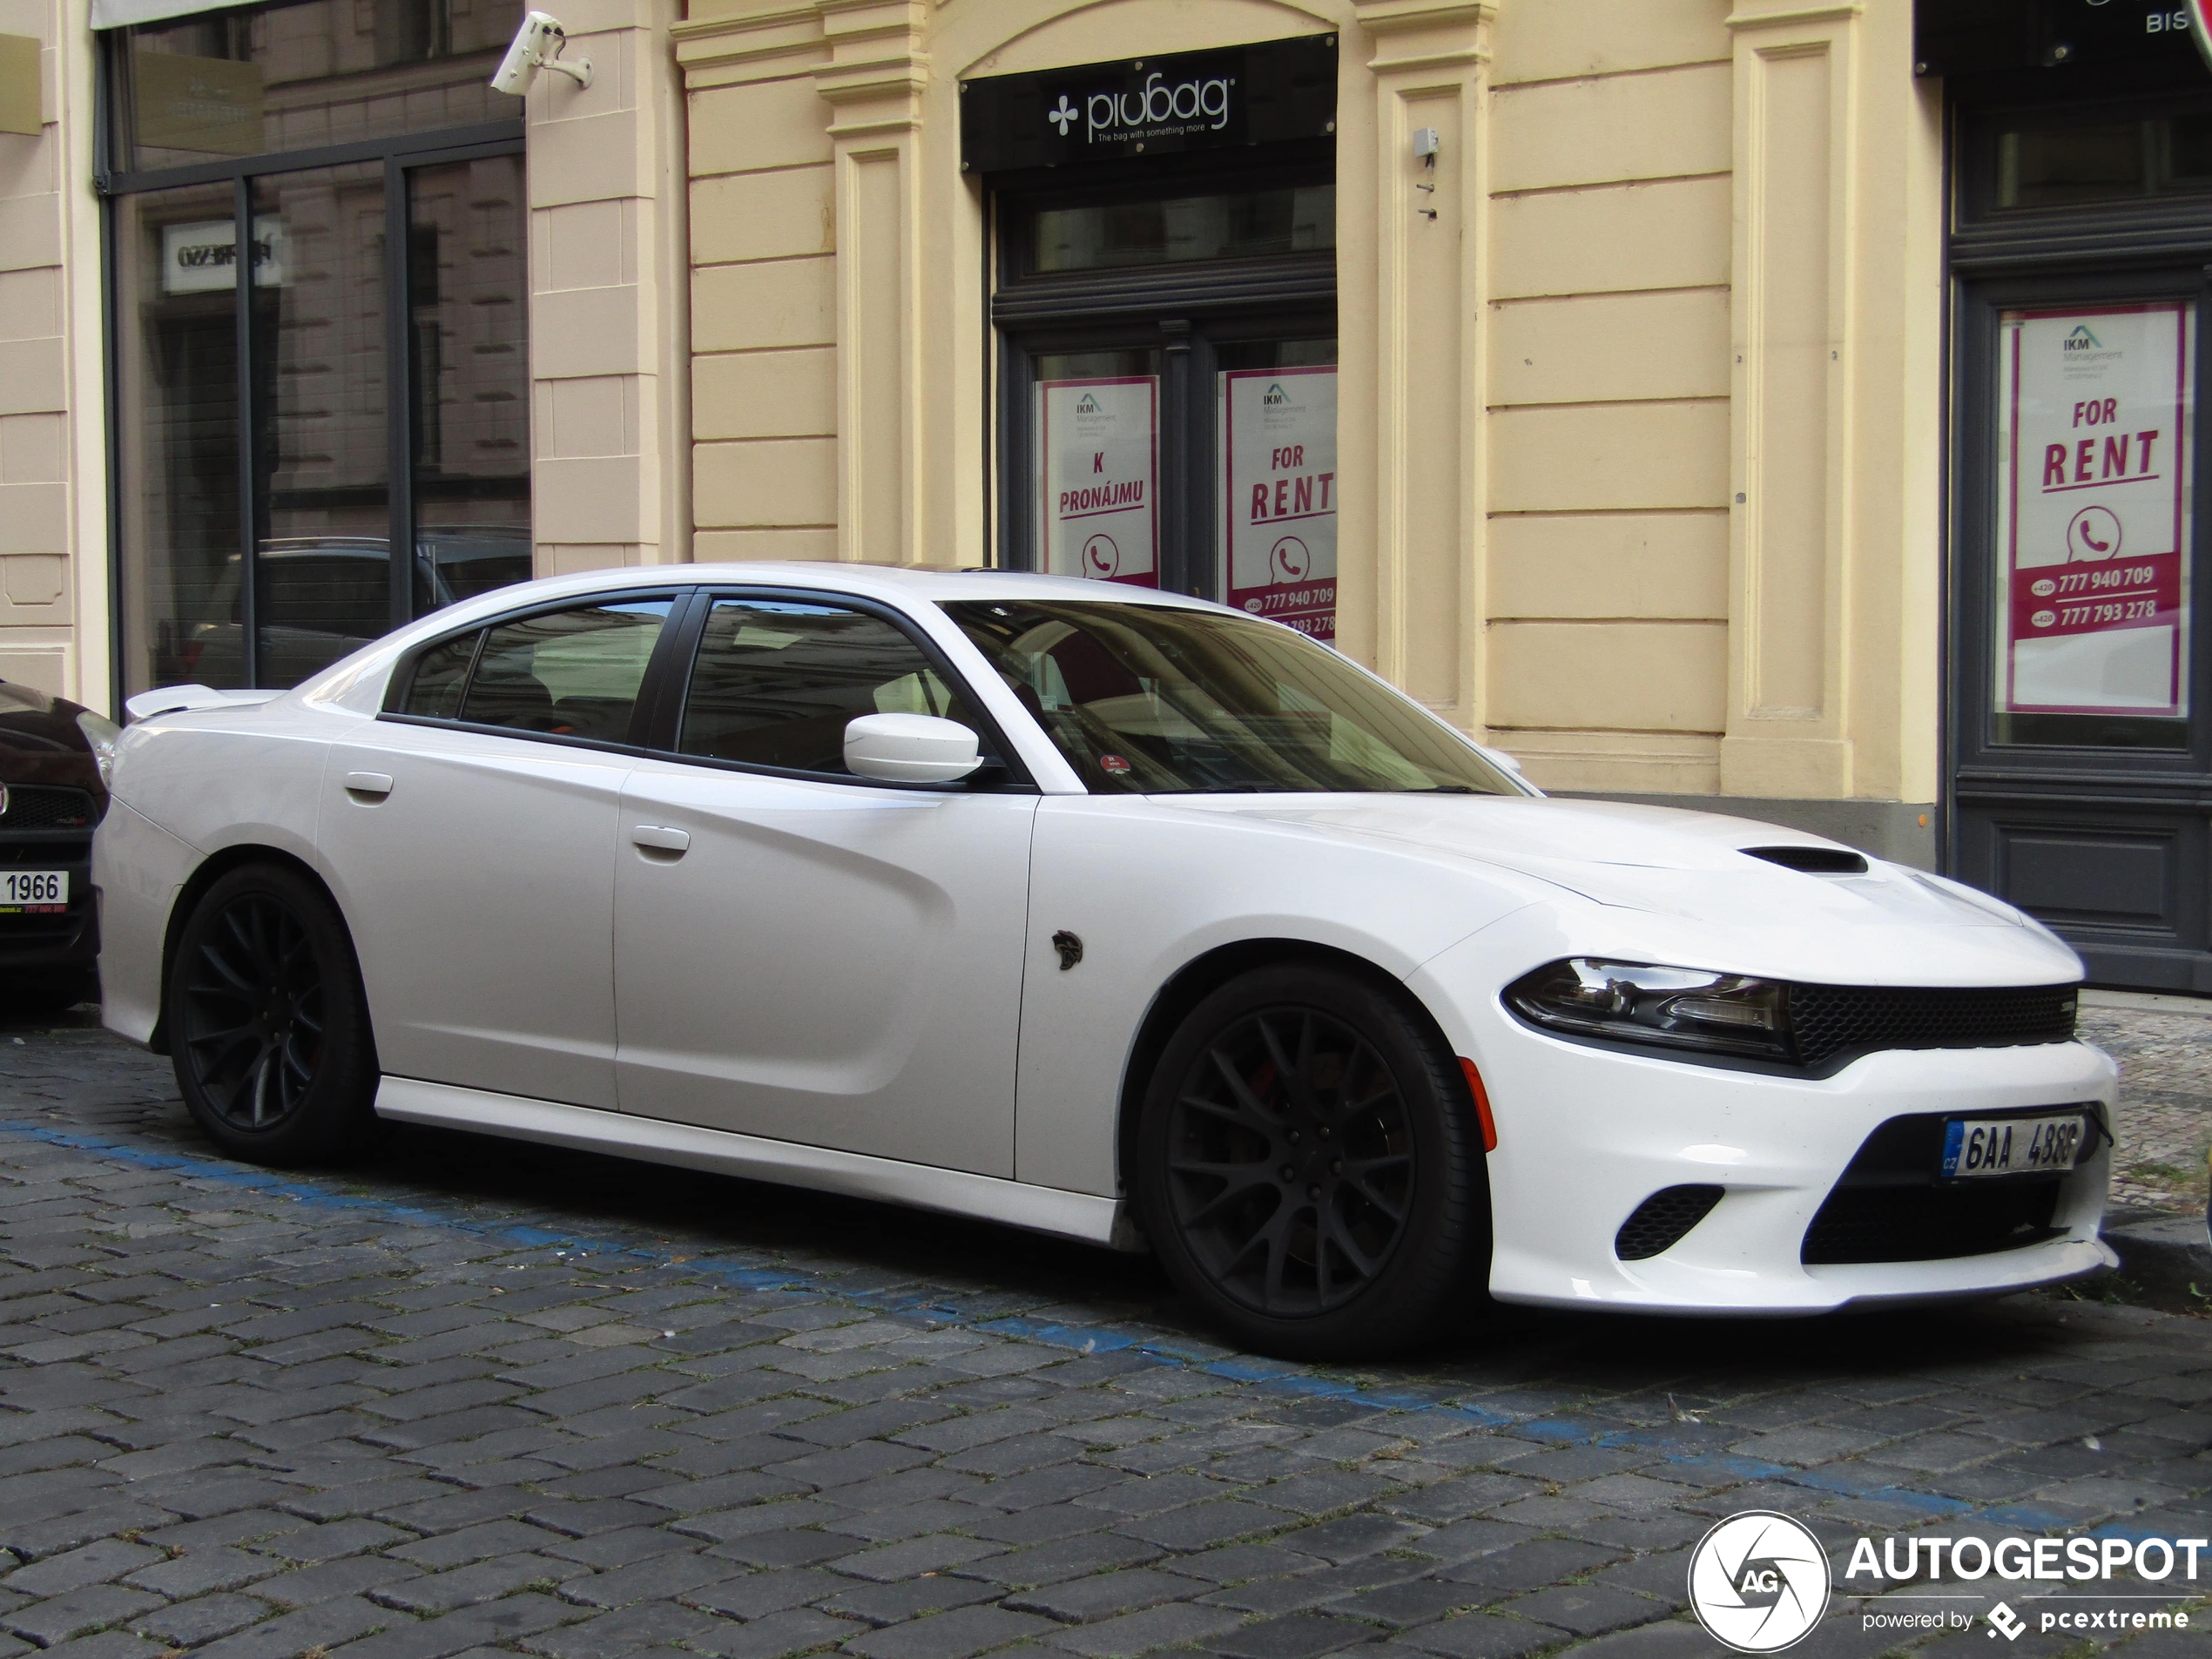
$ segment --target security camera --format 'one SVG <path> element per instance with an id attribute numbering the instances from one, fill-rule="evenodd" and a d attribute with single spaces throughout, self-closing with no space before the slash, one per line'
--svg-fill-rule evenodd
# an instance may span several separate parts
<path id="1" fill-rule="evenodd" d="M 558 56 L 566 41 L 565 30 L 556 19 L 542 10 L 528 11 L 490 84 L 494 91 L 517 97 L 526 95 L 540 70 L 548 70 L 570 77 L 581 87 L 589 88 L 592 79 L 592 64 L 587 57 L 571 63 L 560 61 Z"/>

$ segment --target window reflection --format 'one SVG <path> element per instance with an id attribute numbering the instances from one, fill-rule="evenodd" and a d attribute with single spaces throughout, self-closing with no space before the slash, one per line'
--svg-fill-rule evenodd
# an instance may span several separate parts
<path id="1" fill-rule="evenodd" d="M 408 338 L 412 383 L 413 486 L 417 536 L 415 609 L 418 614 L 531 576 L 524 158 L 511 154 L 415 169 L 409 175 L 409 307 Z"/>
<path id="2" fill-rule="evenodd" d="M 143 171 L 217 158 L 354 142 L 389 134 L 520 118 L 522 100 L 491 91 L 487 82 L 523 16 L 521 0 L 297 0 L 296 3 L 209 14 L 118 31 L 115 152 L 124 171 Z"/>
<path id="3" fill-rule="evenodd" d="M 260 685 L 288 687 L 386 631 L 391 624 L 389 534 L 391 526 L 386 381 L 383 168 L 380 162 L 267 176 L 253 183 L 254 236 L 283 253 L 278 277 L 254 288 L 255 494 Z M 207 655 L 236 650 L 237 624 L 211 637 Z"/>
<path id="4" fill-rule="evenodd" d="M 1033 216 L 1030 245 L 1033 272 L 1046 273 L 1329 250 L 1335 246 L 1334 185 L 1320 184 L 1042 209 Z"/>
<path id="5" fill-rule="evenodd" d="M 2024 210 L 2212 192 L 2212 112 L 2147 118 L 2112 118 L 2092 122 L 2049 117 L 2020 119 L 1995 133 L 1995 206 L 2000 210 Z"/>
<path id="6" fill-rule="evenodd" d="M 233 186 L 227 181 L 122 198 L 115 215 L 115 330 L 122 401 L 118 418 L 125 648 L 131 689 L 195 680 L 223 687 L 246 684 L 236 649 L 202 667 L 210 628 L 233 616 L 241 536 Z"/>

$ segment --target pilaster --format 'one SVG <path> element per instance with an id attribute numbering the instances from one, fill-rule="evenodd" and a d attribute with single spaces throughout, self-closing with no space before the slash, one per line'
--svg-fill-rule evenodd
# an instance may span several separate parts
<path id="1" fill-rule="evenodd" d="M 817 0 L 829 60 L 814 69 L 815 87 L 833 111 L 829 127 L 835 176 L 839 556 L 849 560 L 906 563 L 918 557 L 921 480 L 916 413 L 921 398 L 920 358 L 919 141 L 929 61 L 923 44 L 928 9 L 924 0 Z"/>
<path id="2" fill-rule="evenodd" d="M 1343 521 L 1349 530 L 1368 506 L 1373 541 L 1363 549 L 1350 534 L 1340 551 L 1340 635 L 1379 671 L 1465 730 L 1481 728 L 1487 459 L 1484 430 L 1487 147 L 1484 104 L 1494 7 L 1485 0 L 1367 0 L 1355 10 L 1368 42 L 1375 125 L 1373 224 L 1339 237 L 1346 260 L 1364 243 L 1374 249 L 1376 295 L 1372 341 L 1345 342 L 1348 368 L 1358 348 L 1372 353 L 1376 395 L 1372 459 L 1346 454 Z M 1413 155 L 1413 134 L 1425 128 L 1438 133 L 1433 165 Z"/>
<path id="3" fill-rule="evenodd" d="M 1730 660 L 1727 725 L 1720 752 L 1723 793 L 1775 797 L 1847 797 L 1853 793 L 1851 683 L 1856 391 L 1852 255 L 1862 194 L 1858 97 L 1861 4 L 1793 4 L 1785 0 L 1748 0 L 1728 19 L 1733 36 L 1733 223 Z"/>

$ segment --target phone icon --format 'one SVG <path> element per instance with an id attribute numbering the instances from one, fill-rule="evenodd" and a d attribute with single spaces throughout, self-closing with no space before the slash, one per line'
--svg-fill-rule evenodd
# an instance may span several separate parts
<path id="1" fill-rule="evenodd" d="M 2067 529 L 2067 554 L 2069 561 L 2101 561 L 2112 557 L 2119 550 L 2122 538 L 2122 526 L 2117 516 L 2110 509 L 2094 505 L 2082 508 L 2073 516 Z"/>

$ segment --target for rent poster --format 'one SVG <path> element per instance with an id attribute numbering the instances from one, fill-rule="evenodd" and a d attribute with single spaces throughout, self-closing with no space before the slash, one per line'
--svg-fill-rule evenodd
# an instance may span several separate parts
<path id="1" fill-rule="evenodd" d="M 1337 369 L 1332 366 L 1229 371 L 1220 374 L 1220 418 L 1228 603 L 1250 612 L 1282 622 L 1325 642 L 1334 637 L 1337 565 Z"/>
<path id="2" fill-rule="evenodd" d="M 1041 463 L 1040 534 L 1047 571 L 1150 587 L 1158 585 L 1157 421 L 1158 379 L 1156 375 L 1044 381 L 1038 387 L 1038 451 Z"/>
<path id="3" fill-rule="evenodd" d="M 2184 717 L 2188 617 L 2184 552 L 2189 507 L 2194 341 L 2183 302 L 2005 314 L 2001 326 L 1999 551 L 2004 577 L 1999 601 L 1998 707 L 2007 711 Z"/>

